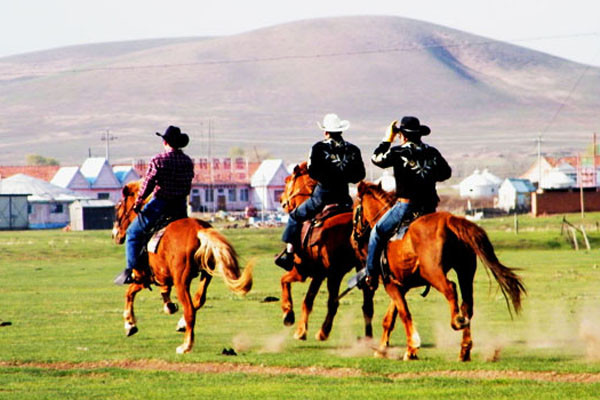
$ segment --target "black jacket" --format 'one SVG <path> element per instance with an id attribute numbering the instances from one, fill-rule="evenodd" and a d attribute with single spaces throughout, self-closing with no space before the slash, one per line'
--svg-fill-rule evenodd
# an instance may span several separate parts
<path id="1" fill-rule="evenodd" d="M 436 189 L 436 183 L 451 178 L 451 168 L 437 149 L 424 143 L 407 142 L 402 145 L 391 147 L 391 142 L 381 142 L 375 150 L 371 160 L 374 164 L 382 168 L 393 167 L 396 185 L 396 196 L 408 199 L 418 207 L 422 207 L 428 212 L 434 212 L 439 200 Z"/>
<path id="2" fill-rule="evenodd" d="M 356 183 L 365 178 L 365 168 L 362 159 L 360 149 L 356 146 L 341 139 L 337 140 L 329 138 L 314 144 L 310 153 L 308 165 L 308 172 L 310 177 L 318 181 L 324 190 L 333 191 L 341 190 L 348 193 L 348 183 Z"/>

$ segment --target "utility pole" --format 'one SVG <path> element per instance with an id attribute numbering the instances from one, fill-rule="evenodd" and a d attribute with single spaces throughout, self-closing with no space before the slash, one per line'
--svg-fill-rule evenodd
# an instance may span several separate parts
<path id="1" fill-rule="evenodd" d="M 541 153 L 541 148 L 542 138 L 541 134 L 540 134 L 537 139 L 537 150 L 538 170 L 538 191 L 542 190 L 541 189 L 542 177 L 542 167 L 541 160 L 542 162 Z"/>
<path id="2" fill-rule="evenodd" d="M 109 159 L 110 155 L 109 142 L 117 139 L 118 138 L 112 135 L 111 136 L 109 129 L 107 129 L 105 133 L 103 135 L 101 139 L 101 140 L 106 142 L 105 158 L 110 164 Z"/>

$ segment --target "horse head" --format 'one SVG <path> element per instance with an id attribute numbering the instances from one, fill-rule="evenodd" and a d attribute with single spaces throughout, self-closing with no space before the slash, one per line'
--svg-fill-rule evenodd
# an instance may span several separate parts
<path id="1" fill-rule="evenodd" d="M 295 166 L 293 173 L 285 178 L 285 186 L 283 194 L 281 195 L 280 202 L 284 210 L 289 213 L 308 198 L 311 196 L 313 190 L 317 183 L 317 182 L 308 175 L 308 171 L 307 162 L 303 162 Z"/>
<path id="2" fill-rule="evenodd" d="M 138 214 L 133 209 L 133 208 L 141 183 L 138 181 L 134 181 L 126 184 L 122 189 L 122 198 L 115 207 L 115 211 L 116 217 L 112 232 L 112 239 L 118 244 L 124 244 L 126 233 L 128 227 Z"/>
<path id="3" fill-rule="evenodd" d="M 357 197 L 354 204 L 353 219 L 353 232 L 352 236 L 357 248 L 366 248 L 369 233 L 382 215 L 394 205 L 395 197 L 394 193 L 385 191 L 382 187 L 381 183 L 377 184 L 365 181 L 360 181 L 357 187 Z"/>

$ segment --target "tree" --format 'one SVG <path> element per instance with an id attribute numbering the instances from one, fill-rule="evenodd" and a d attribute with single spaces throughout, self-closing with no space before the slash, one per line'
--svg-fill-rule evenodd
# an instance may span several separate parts
<path id="1" fill-rule="evenodd" d="M 50 158 L 35 154 L 28 154 L 26 157 L 26 163 L 27 165 L 36 166 L 58 166 L 59 164 L 58 160 L 54 159 L 55 158 Z"/>

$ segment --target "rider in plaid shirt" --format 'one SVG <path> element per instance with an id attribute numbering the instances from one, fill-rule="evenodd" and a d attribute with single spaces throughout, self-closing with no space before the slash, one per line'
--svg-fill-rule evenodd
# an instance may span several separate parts
<path id="1" fill-rule="evenodd" d="M 191 188 L 191 183 L 194 176 L 193 161 L 180 149 L 187 145 L 189 141 L 188 135 L 181 132 L 178 127 L 169 126 L 164 134 L 155 133 L 163 138 L 163 144 L 165 151 L 153 157 L 150 162 L 133 209 L 138 215 L 126 231 L 126 253 L 127 265 L 123 272 L 114 280 L 115 284 L 126 284 L 134 282 L 134 270 L 139 270 L 146 267 L 146 260 L 140 260 L 140 255 L 150 235 L 159 222 L 165 218 L 178 219 L 187 217 L 187 207 L 186 200 Z M 144 200 L 152 194 L 151 200 L 144 206 Z"/>

